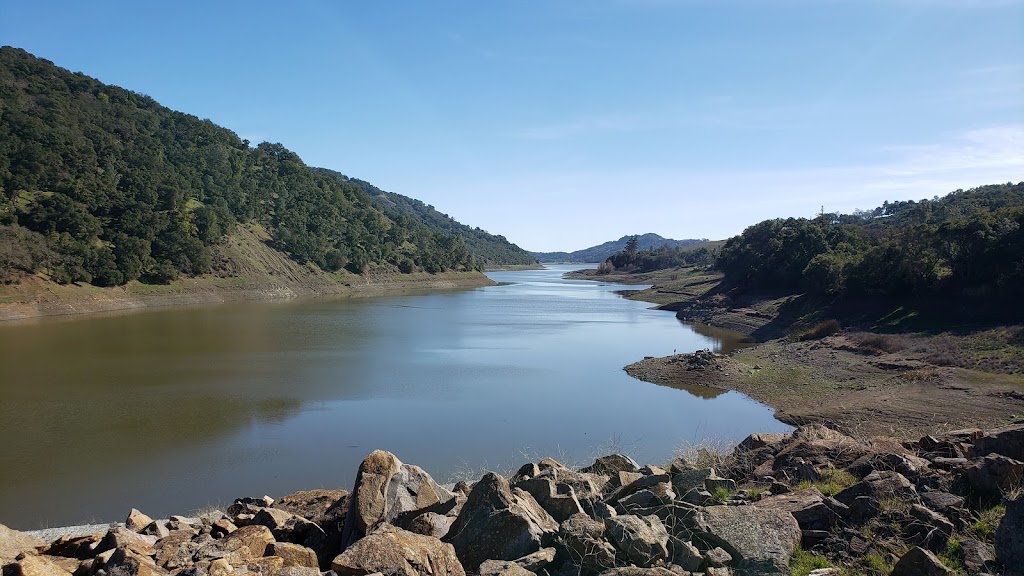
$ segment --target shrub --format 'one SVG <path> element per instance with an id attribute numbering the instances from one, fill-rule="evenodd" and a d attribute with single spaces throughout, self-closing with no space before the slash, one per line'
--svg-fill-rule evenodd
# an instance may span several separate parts
<path id="1" fill-rule="evenodd" d="M 820 339 L 840 332 L 841 327 L 837 320 L 833 319 L 827 319 L 819 322 L 812 327 L 808 329 L 794 333 L 794 338 L 799 341 L 803 341 Z"/>

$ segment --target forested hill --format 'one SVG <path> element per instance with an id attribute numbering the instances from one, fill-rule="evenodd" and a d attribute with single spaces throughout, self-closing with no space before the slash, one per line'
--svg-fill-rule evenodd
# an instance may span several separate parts
<path id="1" fill-rule="evenodd" d="M 521 265 L 537 264 L 536 259 L 518 246 L 509 242 L 504 236 L 491 234 L 478 227 L 474 228 L 459 222 L 421 201 L 395 193 L 382 190 L 370 183 L 356 178 L 351 178 L 333 170 L 321 168 L 318 170 L 335 178 L 355 184 L 371 197 L 373 205 L 394 221 L 404 225 L 422 226 L 460 236 L 468 249 L 474 256 L 477 263 L 484 266 Z"/>
<path id="2" fill-rule="evenodd" d="M 307 167 L 297 155 L 278 144 L 264 143 L 255 146 L 207 120 L 168 109 L 147 96 L 59 68 L 18 48 L 0 47 L 0 282 L 16 281 L 20 274 L 41 273 L 56 281 L 117 285 L 137 279 L 164 283 L 180 275 L 201 275 L 218 269 L 218 247 L 240 222 L 264 228 L 270 245 L 300 264 L 312 263 L 327 272 L 343 270 L 358 274 L 370 269 L 435 272 L 481 268 L 484 264 L 519 264 L 533 261 L 527 254 L 503 239 L 415 209 L 416 201 L 393 195 L 394 208 L 385 206 L 360 183 L 334 173 Z"/>
<path id="3" fill-rule="evenodd" d="M 609 241 L 599 245 L 573 252 L 528 252 L 532 256 L 542 262 L 588 263 L 603 262 L 617 252 L 624 250 L 630 237 L 627 235 L 617 240 Z M 648 233 L 638 236 L 638 249 L 646 250 L 664 247 L 673 248 L 689 246 L 709 241 L 705 239 L 696 239 L 676 240 L 665 238 L 653 233 Z"/>

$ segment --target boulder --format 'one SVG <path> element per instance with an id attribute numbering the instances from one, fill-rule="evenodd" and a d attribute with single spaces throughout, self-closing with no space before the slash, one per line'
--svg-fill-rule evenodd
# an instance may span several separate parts
<path id="1" fill-rule="evenodd" d="M 918 500 L 915 488 L 903 475 L 893 471 L 874 471 L 861 481 L 843 490 L 836 495 L 835 499 L 849 507 L 854 515 L 863 519 L 877 514 L 880 502 L 893 499 L 904 501 L 914 502 Z"/>
<path id="2" fill-rule="evenodd" d="M 684 570 L 691 572 L 697 571 L 704 564 L 705 559 L 699 550 L 690 541 L 682 541 L 674 538 L 670 538 L 670 561 Z"/>
<path id="3" fill-rule="evenodd" d="M 733 561 L 732 555 L 720 547 L 716 547 L 709 550 L 705 554 L 705 560 L 708 567 L 717 568 L 721 568 L 725 567 Z"/>
<path id="4" fill-rule="evenodd" d="M 961 544 L 964 565 L 970 574 L 974 574 L 989 571 L 994 564 L 996 559 L 995 550 L 993 546 L 987 543 L 971 539 L 965 539 Z"/>
<path id="5" fill-rule="evenodd" d="M 265 508 L 260 510 L 249 523 L 250 526 L 260 525 L 269 528 L 276 541 L 299 544 L 315 551 L 321 560 L 321 565 L 325 568 L 338 550 L 327 550 L 327 537 L 323 530 L 316 524 L 306 519 L 281 509 L 271 508 Z"/>
<path id="6" fill-rule="evenodd" d="M 951 508 L 962 508 L 965 502 L 963 497 L 937 490 L 921 492 L 920 497 L 923 503 L 931 509 L 944 514 Z"/>
<path id="7" fill-rule="evenodd" d="M 118 574 L 126 576 L 162 576 L 168 574 L 166 570 L 157 566 L 151 557 L 146 555 L 140 554 L 130 549 L 124 548 L 117 548 L 103 568 L 109 573 L 116 571 Z"/>
<path id="8" fill-rule="evenodd" d="M 841 517 L 836 511 L 837 503 L 831 506 L 827 504 L 824 496 L 815 486 L 781 495 L 764 498 L 752 504 L 752 507 L 790 512 L 796 520 L 801 530 L 827 530 L 838 523 Z"/>
<path id="9" fill-rule="evenodd" d="M 194 557 L 195 561 L 223 559 L 232 566 L 240 566 L 245 565 L 264 556 L 268 546 L 275 541 L 270 529 L 261 525 L 243 526 L 222 539 L 210 541 L 197 551 Z"/>
<path id="10" fill-rule="evenodd" d="M 896 564 L 893 569 L 891 576 L 945 576 L 954 574 L 954 572 L 943 565 L 939 559 L 932 553 L 919 547 L 914 547 L 904 554 Z"/>
<path id="11" fill-rule="evenodd" d="M 379 522 L 386 522 L 398 525 L 405 525 L 424 512 L 445 513 L 456 505 L 455 494 L 438 485 L 426 472 L 417 466 L 404 464 L 388 451 L 374 451 L 360 465 L 350 502 L 342 537 L 342 546 L 346 547 L 358 539 Z"/>
<path id="12" fill-rule="evenodd" d="M 506 479 L 493 473 L 488 473 L 473 487 L 461 512 L 443 540 L 453 545 L 463 566 L 473 573 L 484 560 L 513 560 L 536 551 L 553 539 L 558 529 L 558 525 L 530 494 L 522 490 L 510 488 Z"/>
<path id="13" fill-rule="evenodd" d="M 176 570 L 184 568 L 191 564 L 196 553 L 204 546 L 213 540 L 210 535 L 198 536 L 191 529 L 183 529 L 172 532 L 167 536 L 159 540 L 155 545 L 156 551 L 154 557 L 157 564 L 168 570 Z"/>
<path id="14" fill-rule="evenodd" d="M 670 505 L 676 498 L 676 494 L 672 489 L 670 482 L 662 482 L 650 487 L 633 493 L 620 499 L 618 503 L 622 510 L 628 513 L 640 510 L 648 510 Z"/>
<path id="15" fill-rule="evenodd" d="M 963 471 L 970 485 L 978 490 L 992 492 L 1008 489 L 1024 480 L 1024 462 L 999 454 L 989 454 L 981 458 L 973 460 Z"/>
<path id="16" fill-rule="evenodd" d="M 667 560 L 669 556 L 667 547 L 669 538 L 668 532 L 659 518 L 653 515 L 647 516 L 623 515 L 605 520 L 606 531 L 613 544 L 626 555 L 630 562 L 640 566 L 649 566 L 660 560 Z"/>
<path id="17" fill-rule="evenodd" d="M 709 547 L 719 546 L 729 552 L 738 568 L 749 571 L 769 573 L 787 573 L 790 556 L 801 541 L 801 528 L 792 514 L 784 510 L 743 506 L 712 506 L 699 511 L 692 520 L 694 529 L 693 538 L 702 541 Z"/>
<path id="18" fill-rule="evenodd" d="M 548 547 L 537 551 L 516 560 L 514 562 L 523 568 L 532 572 L 536 572 L 542 569 L 555 560 L 556 554 L 556 549 L 552 547 Z"/>
<path id="19" fill-rule="evenodd" d="M 614 568 L 601 573 L 601 576 L 681 576 L 681 575 L 666 568 L 662 567 L 641 567 L 629 566 L 625 567 Z"/>
<path id="20" fill-rule="evenodd" d="M 515 562 L 502 560 L 486 560 L 479 566 L 479 576 L 535 576 L 535 573 L 523 568 Z"/>
<path id="21" fill-rule="evenodd" d="M 281 558 L 283 562 L 283 566 L 298 566 L 319 569 L 319 562 L 316 553 L 310 548 L 298 544 L 283 542 L 273 542 L 269 546 L 266 552 L 269 555 Z"/>
<path id="22" fill-rule="evenodd" d="M 551 479 L 539 476 L 516 483 L 515 487 L 530 493 L 534 498 L 552 517 L 557 522 L 561 522 L 575 514 L 584 512 L 572 486 L 562 483 L 557 484 Z"/>
<path id="23" fill-rule="evenodd" d="M 924 506 L 917 504 L 913 504 L 910 511 L 910 515 L 915 521 L 907 528 L 906 535 L 928 549 L 938 552 L 945 550 L 949 537 L 953 535 L 954 525 L 948 519 Z"/>
<path id="24" fill-rule="evenodd" d="M 153 521 L 144 527 L 140 532 L 142 534 L 155 537 L 158 539 L 168 536 L 170 532 L 165 522 L 159 521 Z"/>
<path id="25" fill-rule="evenodd" d="M 149 525 L 154 522 L 154 520 L 137 509 L 132 508 L 125 522 L 125 526 L 129 529 L 135 532 L 140 533 Z"/>
<path id="26" fill-rule="evenodd" d="M 274 503 L 274 507 L 307 519 L 316 524 L 323 530 L 326 538 L 324 545 L 325 554 L 331 558 L 341 551 L 341 539 L 348 507 L 349 492 L 345 490 L 314 489 L 296 492 L 280 498 Z"/>
<path id="27" fill-rule="evenodd" d="M 580 469 L 580 472 L 587 473 L 593 473 L 611 476 L 615 476 L 619 471 L 634 472 L 638 472 L 640 467 L 633 459 L 627 456 L 619 454 L 614 454 L 597 458 L 594 463 L 590 466 Z"/>
<path id="28" fill-rule="evenodd" d="M 444 537 L 449 531 L 454 518 L 436 513 L 432 512 L 428 512 L 418 516 L 409 523 L 408 530 L 414 533 L 434 537 L 439 539 Z"/>
<path id="29" fill-rule="evenodd" d="M 777 448 L 786 440 L 791 436 L 787 433 L 756 433 L 750 435 L 737 445 L 737 450 L 749 451 L 758 450 L 767 447 Z"/>
<path id="30" fill-rule="evenodd" d="M 339 576 L 364 576 L 368 574 L 379 573 L 385 576 L 465 576 L 465 572 L 451 544 L 443 543 L 435 538 L 412 533 L 388 524 L 382 524 L 373 531 L 350 546 L 332 561 L 332 570 Z"/>
<path id="31" fill-rule="evenodd" d="M 39 550 L 43 548 L 46 544 L 43 540 L 16 530 L 11 529 L 0 523 L 0 567 L 14 561 L 17 556 L 23 552 L 31 554 L 35 554 Z"/>
<path id="32" fill-rule="evenodd" d="M 75 558 L 82 560 L 92 558 L 96 555 L 98 547 L 103 538 L 103 534 L 98 533 L 82 536 L 71 536 L 67 535 L 59 537 L 50 544 L 45 550 L 45 554 L 64 557 Z M 4 562 L 0 559 L 0 565 Z"/>
<path id="33" fill-rule="evenodd" d="M 995 552 L 998 560 L 1010 571 L 1024 572 L 1024 497 L 1020 497 L 1006 504 L 1006 511 L 995 534 Z"/>
<path id="34" fill-rule="evenodd" d="M 558 543 L 572 565 L 581 567 L 588 570 L 599 571 L 613 567 L 615 563 L 615 548 L 605 540 L 605 523 L 591 518 L 581 513 L 572 516 L 560 524 L 558 534 Z"/>
<path id="35" fill-rule="evenodd" d="M 34 554 L 27 554 L 12 567 L 11 574 L 14 576 L 71 576 L 71 572 L 67 571 L 59 565 L 48 558 L 36 555 Z M 7 571 L 5 568 L 4 572 L 6 575 Z M 5 560 L 4 564 L 9 563 Z"/>
<path id="36" fill-rule="evenodd" d="M 125 548 L 145 556 L 150 556 L 155 553 L 154 544 L 158 541 L 156 537 L 139 534 L 123 526 L 115 526 L 109 530 L 97 547 L 96 551 L 101 552 L 114 549 Z"/>
<path id="37" fill-rule="evenodd" d="M 973 444 L 973 456 L 978 457 L 985 456 L 989 454 L 1000 454 L 1019 461 L 1024 461 L 1024 423 L 1018 423 L 988 431 Z"/>

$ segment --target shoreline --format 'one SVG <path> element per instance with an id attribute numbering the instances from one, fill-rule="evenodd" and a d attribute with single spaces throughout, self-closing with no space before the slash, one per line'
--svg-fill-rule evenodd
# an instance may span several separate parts
<path id="1" fill-rule="evenodd" d="M 652 284 L 650 288 L 629 293 L 626 298 L 653 303 L 658 310 L 675 311 L 679 319 L 690 324 L 703 324 L 746 338 L 748 343 L 722 354 L 695 353 L 642 359 L 623 368 L 636 379 L 660 385 L 737 391 L 773 409 L 777 420 L 793 426 L 820 423 L 852 435 L 885 435 L 906 439 L 966 427 L 994 427 L 1012 422 L 1024 415 L 1024 373 L 991 371 L 965 361 L 956 366 L 947 356 L 967 350 L 968 358 L 990 354 L 993 347 L 1006 346 L 1007 334 L 1024 333 L 1024 326 L 998 327 L 969 334 L 939 333 L 882 334 L 847 327 L 819 337 L 805 337 L 778 322 L 780 304 L 787 298 L 755 300 L 734 308 L 701 299 L 718 284 L 716 274 L 692 270 L 641 274 L 614 273 L 600 276 L 590 271 L 571 272 L 565 277 L 628 284 Z"/>
<path id="2" fill-rule="evenodd" d="M 493 281 L 481 272 L 449 272 L 432 274 L 422 273 L 407 274 L 392 273 L 361 276 L 351 275 L 337 279 L 325 277 L 294 277 L 280 279 L 269 277 L 209 277 L 179 279 L 168 285 L 146 285 L 136 281 L 120 287 L 102 288 L 86 285 L 59 285 L 36 278 L 27 278 L 20 284 L 0 288 L 0 324 L 13 323 L 48 317 L 85 315 L 124 312 L 157 308 L 203 306 L 245 301 L 273 301 L 328 297 L 347 298 L 360 298 L 403 295 L 437 291 L 469 289 L 495 285 Z"/>

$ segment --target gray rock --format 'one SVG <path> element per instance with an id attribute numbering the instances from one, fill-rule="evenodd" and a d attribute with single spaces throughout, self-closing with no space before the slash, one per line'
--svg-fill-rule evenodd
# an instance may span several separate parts
<path id="1" fill-rule="evenodd" d="M 583 509 L 572 486 L 562 483 L 556 484 L 553 480 L 543 477 L 535 477 L 516 483 L 515 487 L 530 493 L 539 504 L 553 517 L 556 522 L 561 522 L 575 514 L 583 512 Z"/>
<path id="2" fill-rule="evenodd" d="M 620 471 L 633 472 L 638 472 L 640 468 L 638 464 L 631 458 L 627 456 L 619 454 L 614 454 L 597 458 L 594 463 L 590 466 L 580 469 L 580 472 L 591 473 L 614 476 Z"/>
<path id="3" fill-rule="evenodd" d="M 780 495 L 764 498 L 752 504 L 753 507 L 767 509 L 779 510 L 791 513 L 802 530 L 827 530 L 838 523 L 841 518 L 826 502 L 824 495 L 815 487 Z"/>
<path id="4" fill-rule="evenodd" d="M 408 530 L 414 533 L 439 538 L 443 538 L 449 531 L 454 518 L 432 512 L 428 512 L 418 516 L 409 523 Z"/>
<path id="5" fill-rule="evenodd" d="M 316 553 L 310 548 L 297 544 L 285 542 L 274 542 L 269 545 L 266 552 L 268 555 L 280 557 L 283 561 L 283 566 L 296 566 L 319 569 L 319 562 Z"/>
<path id="6" fill-rule="evenodd" d="M 532 572 L 536 572 L 542 569 L 554 561 L 556 556 L 556 549 L 552 547 L 547 547 L 513 561 L 523 568 Z"/>
<path id="7" fill-rule="evenodd" d="M 553 539 L 558 529 L 558 525 L 530 494 L 518 489 L 511 489 L 505 479 L 493 473 L 487 473 L 473 488 L 462 510 L 443 540 L 453 545 L 463 566 L 474 573 L 483 561 L 491 559 L 498 560 L 513 560 L 536 551 Z"/>
<path id="8" fill-rule="evenodd" d="M 699 550 L 690 542 L 672 538 L 670 541 L 670 548 L 671 562 L 690 572 L 695 572 L 704 564 L 705 559 Z"/>
<path id="9" fill-rule="evenodd" d="M 965 475 L 972 487 L 978 490 L 992 492 L 1008 489 L 1024 480 L 1024 462 L 999 454 L 988 454 L 982 458 L 973 460 L 964 470 Z"/>
<path id="10" fill-rule="evenodd" d="M 670 482 L 661 482 L 646 489 L 640 490 L 622 498 L 618 502 L 619 506 L 628 513 L 669 505 L 676 499 L 676 494 L 672 489 Z"/>
<path id="11" fill-rule="evenodd" d="M 125 522 L 125 526 L 134 532 L 141 533 L 146 527 L 154 522 L 154 520 L 137 509 L 132 508 Z"/>
<path id="12" fill-rule="evenodd" d="M 948 519 L 924 506 L 917 504 L 913 504 L 910 511 L 910 516 L 915 520 L 907 530 L 907 535 L 914 539 L 924 547 L 937 552 L 945 549 L 949 537 L 953 534 L 954 526 Z"/>
<path id="13" fill-rule="evenodd" d="M 707 478 L 717 478 L 718 476 L 713 468 L 694 468 L 692 469 L 680 469 L 673 474 L 671 480 L 673 488 L 677 494 L 685 494 L 692 489 L 704 489 L 704 483 Z"/>
<path id="14" fill-rule="evenodd" d="M 887 499 L 895 499 L 912 502 L 917 502 L 918 498 L 914 486 L 902 475 L 893 471 L 874 471 L 861 481 L 836 494 L 835 499 L 849 507 L 854 514 L 861 518 L 871 517 L 878 512 L 878 503 Z"/>
<path id="15" fill-rule="evenodd" d="M 486 560 L 480 565 L 479 572 L 479 576 L 535 576 L 535 573 L 523 568 L 515 562 L 502 560 Z"/>
<path id="16" fill-rule="evenodd" d="M 281 509 L 273 508 L 262 508 L 250 522 L 248 526 L 264 526 L 269 528 L 276 541 L 298 544 L 313 550 L 317 554 L 321 567 L 326 568 L 332 558 L 339 550 L 328 549 L 326 533 L 316 524 L 306 519 Z"/>
<path id="17" fill-rule="evenodd" d="M 996 559 L 995 550 L 993 546 L 987 543 L 971 539 L 967 539 L 961 542 L 961 547 L 963 554 L 963 562 L 969 573 L 974 574 L 986 571 L 994 565 Z"/>
<path id="18" fill-rule="evenodd" d="M 998 560 L 1010 571 L 1024 572 L 1024 496 L 1006 504 L 1006 512 L 1001 521 L 995 536 L 995 552 Z"/>
<path id="19" fill-rule="evenodd" d="M 167 571 L 157 566 L 151 557 L 136 552 L 130 549 L 124 548 L 117 548 L 103 568 L 109 573 L 114 572 L 127 576 L 161 576 L 167 574 Z"/>
<path id="20" fill-rule="evenodd" d="M 1024 461 L 1024 422 L 1011 425 L 987 431 L 984 435 L 976 441 L 973 447 L 973 455 L 977 457 L 995 453 L 1012 458 L 1019 461 Z"/>
<path id="21" fill-rule="evenodd" d="M 720 546 L 732 555 L 736 567 L 742 570 L 786 573 L 790 556 L 801 541 L 801 530 L 793 515 L 785 511 L 747 506 L 712 506 L 699 511 L 693 520 L 695 529 L 692 538 L 706 542 L 709 547 Z"/>
<path id="22" fill-rule="evenodd" d="M 388 524 L 382 524 L 373 531 L 350 546 L 333 560 L 331 566 L 337 576 L 362 576 L 377 573 L 387 576 L 465 576 L 465 572 L 451 544 L 443 543 L 435 538 L 412 533 Z"/>
<path id="23" fill-rule="evenodd" d="M 725 567 L 732 562 L 733 558 L 727 551 L 720 547 L 716 547 L 709 550 L 705 553 L 705 559 L 708 567 L 719 568 Z"/>
<path id="24" fill-rule="evenodd" d="M 954 574 L 953 571 L 943 565 L 939 559 L 932 553 L 919 547 L 914 547 L 902 556 L 893 569 L 891 576 L 944 576 Z"/>
<path id="25" fill-rule="evenodd" d="M 684 576 L 663 567 L 640 567 L 631 566 L 615 568 L 602 572 L 600 576 Z"/>
<path id="26" fill-rule="evenodd" d="M 961 508 L 965 501 L 963 497 L 941 491 L 931 491 L 927 492 L 922 492 L 920 495 L 922 502 L 931 509 L 944 514 L 949 508 Z"/>
<path id="27" fill-rule="evenodd" d="M 570 563 L 575 566 L 580 566 L 588 570 L 599 571 L 613 567 L 615 563 L 615 548 L 605 538 L 605 522 L 593 519 L 582 513 L 573 516 L 560 524 L 558 534 L 558 543 Z"/>
<path id="28" fill-rule="evenodd" d="M 649 566 L 659 560 L 667 560 L 669 535 L 661 520 L 656 516 L 645 516 L 623 515 L 605 520 L 607 534 L 616 547 L 623 552 L 630 561 L 639 566 Z"/>
<path id="29" fill-rule="evenodd" d="M 194 557 L 195 561 L 224 559 L 227 563 L 233 566 L 243 566 L 255 561 L 264 556 L 268 546 L 275 541 L 269 528 L 259 525 L 241 527 L 222 539 L 209 542 L 197 551 Z"/>

